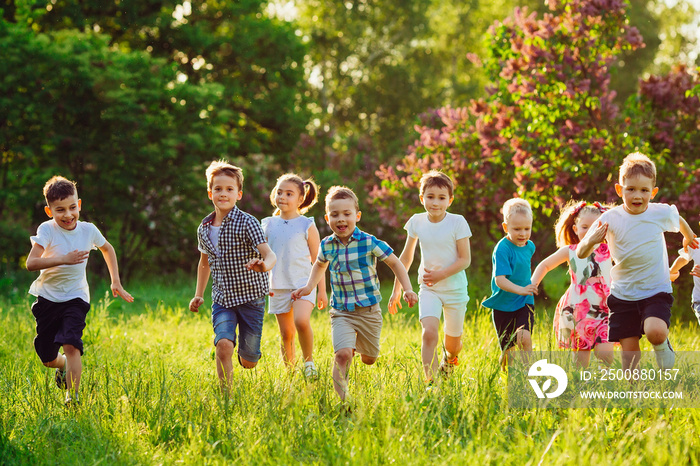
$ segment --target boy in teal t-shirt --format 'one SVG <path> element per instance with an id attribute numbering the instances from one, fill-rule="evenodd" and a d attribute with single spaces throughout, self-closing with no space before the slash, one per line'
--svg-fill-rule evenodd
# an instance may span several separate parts
<path id="1" fill-rule="evenodd" d="M 515 347 L 522 351 L 532 351 L 531 333 L 534 322 L 534 295 L 537 291 L 537 287 L 531 283 L 531 259 L 535 251 L 535 245 L 530 239 L 533 218 L 529 203 L 522 199 L 516 198 L 505 202 L 503 209 L 504 219 L 503 228 L 507 236 L 497 243 L 493 253 L 492 295 L 483 302 L 484 306 L 492 309 L 492 317 L 502 351 L 501 364 L 504 369 L 508 362 L 508 352 Z"/>

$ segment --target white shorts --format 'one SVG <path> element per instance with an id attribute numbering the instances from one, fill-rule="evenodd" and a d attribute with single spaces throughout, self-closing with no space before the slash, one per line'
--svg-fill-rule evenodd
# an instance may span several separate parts
<path id="1" fill-rule="evenodd" d="M 269 307 L 268 314 L 283 314 L 291 311 L 293 302 L 291 298 L 291 293 L 295 290 L 291 289 L 276 289 L 271 291 L 274 295 L 269 297 Z M 316 288 L 309 295 L 300 297 L 301 300 L 308 301 L 315 305 L 316 299 Z"/>
<path id="2" fill-rule="evenodd" d="M 459 337 L 462 335 L 467 303 L 469 302 L 469 297 L 464 290 L 446 291 L 436 292 L 425 286 L 421 286 L 419 292 L 419 319 L 421 320 L 426 317 L 435 317 L 439 320 L 444 312 L 444 334 L 453 337 Z"/>

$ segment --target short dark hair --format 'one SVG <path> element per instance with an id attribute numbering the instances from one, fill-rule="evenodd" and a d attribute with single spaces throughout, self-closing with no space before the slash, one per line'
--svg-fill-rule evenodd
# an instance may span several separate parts
<path id="1" fill-rule="evenodd" d="M 44 186 L 43 191 L 44 196 L 48 205 L 53 202 L 65 199 L 70 196 L 75 195 L 77 196 L 77 190 L 76 183 L 61 176 L 54 176 L 48 180 Z"/>
<path id="2" fill-rule="evenodd" d="M 213 183 L 213 178 L 220 175 L 229 176 L 233 178 L 237 181 L 239 190 L 242 191 L 244 178 L 243 176 L 242 169 L 229 163 L 223 159 L 218 161 L 215 161 L 210 164 L 206 171 L 207 185 L 208 190 L 210 191 Z"/>
<path id="3" fill-rule="evenodd" d="M 454 197 L 454 184 L 451 178 L 443 172 L 436 170 L 431 170 L 431 171 L 423 175 L 420 180 L 420 195 L 423 196 L 427 188 L 434 187 L 443 188 L 447 189 L 450 198 Z"/>

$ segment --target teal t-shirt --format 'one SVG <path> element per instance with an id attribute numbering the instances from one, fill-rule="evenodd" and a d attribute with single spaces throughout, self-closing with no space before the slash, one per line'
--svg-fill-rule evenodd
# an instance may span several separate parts
<path id="1" fill-rule="evenodd" d="M 494 249 L 492 258 L 493 270 L 491 285 L 492 295 L 483 302 L 483 306 L 496 310 L 507 312 L 513 312 L 522 308 L 527 304 L 534 305 L 534 299 L 532 295 L 523 296 L 502 290 L 496 284 L 496 277 L 502 275 L 515 284 L 521 286 L 531 285 L 531 260 L 535 250 L 535 245 L 531 240 L 521 247 L 517 246 L 505 237 L 498 242 Z"/>

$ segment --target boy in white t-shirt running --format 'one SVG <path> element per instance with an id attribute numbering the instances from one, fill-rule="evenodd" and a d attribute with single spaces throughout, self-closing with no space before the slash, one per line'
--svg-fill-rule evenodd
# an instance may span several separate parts
<path id="1" fill-rule="evenodd" d="M 471 262 L 470 244 L 471 230 L 463 216 L 446 212 L 454 198 L 454 186 L 450 176 L 434 170 L 423 175 L 420 181 L 420 200 L 426 212 L 413 215 L 404 226 L 408 234 L 404 249 L 399 258 L 408 271 L 413 261 L 416 244 L 420 241 L 421 258 L 418 279 L 420 285 L 419 298 L 419 317 L 422 328 L 422 341 L 421 356 L 426 382 L 430 385 L 436 372 L 446 378 L 451 374 L 458 363 L 458 355 L 462 348 L 461 339 L 468 298 L 466 270 Z M 401 286 L 396 280 L 389 304 L 389 313 L 396 313 L 396 307 L 400 308 Z M 436 350 L 439 339 L 440 316 L 444 314 L 444 349 L 442 361 L 439 365 Z"/>
<path id="2" fill-rule="evenodd" d="M 698 244 L 693 231 L 674 206 L 658 203 L 650 203 L 657 193 L 655 165 L 647 156 L 639 153 L 633 153 L 625 157 L 619 173 L 619 182 L 615 186 L 617 194 L 622 198 L 623 204 L 604 213 L 599 219 L 595 227 L 590 229 L 576 250 L 579 258 L 588 257 L 599 243 L 607 239 L 614 265 L 611 272 L 611 293 L 608 299 L 610 314 L 609 342 L 619 341 L 622 348 L 622 369 L 634 369 L 639 362 L 640 352 L 639 340 L 644 333 L 653 346 L 658 366 L 663 370 L 672 368 L 675 362 L 675 355 L 668 338 L 673 297 L 664 232 L 682 232 L 684 248 L 696 248 Z"/>
<path id="3" fill-rule="evenodd" d="M 90 294 L 86 274 L 86 267 L 90 250 L 97 248 L 102 252 L 111 278 L 111 289 L 114 296 L 119 296 L 128 302 L 133 302 L 133 298 L 121 285 L 115 250 L 93 223 L 79 221 L 81 206 L 75 183 L 60 176 L 54 176 L 45 185 L 43 191 L 46 200 L 45 213 L 53 219 L 40 224 L 36 235 L 31 237 L 32 247 L 26 261 L 26 268 L 31 271 L 40 271 L 40 275 L 31 285 L 29 293 L 37 297 L 31 309 L 36 321 L 37 334 L 34 340 L 35 349 L 44 366 L 57 369 L 55 379 L 59 388 L 66 390 L 65 405 L 75 405 L 78 401 L 77 395 L 82 371 L 81 356 L 83 352 L 82 332 L 85 327 L 85 319 L 90 307 Z M 58 352 L 62 345 L 64 354 Z"/>
<path id="4" fill-rule="evenodd" d="M 671 280 L 674 281 L 678 278 L 681 269 L 691 261 L 694 261 L 694 267 L 691 272 L 694 277 L 694 285 L 691 304 L 699 323 L 700 323 L 700 249 L 685 248 L 680 250 L 679 251 L 679 257 L 675 260 L 670 269 Z"/>

